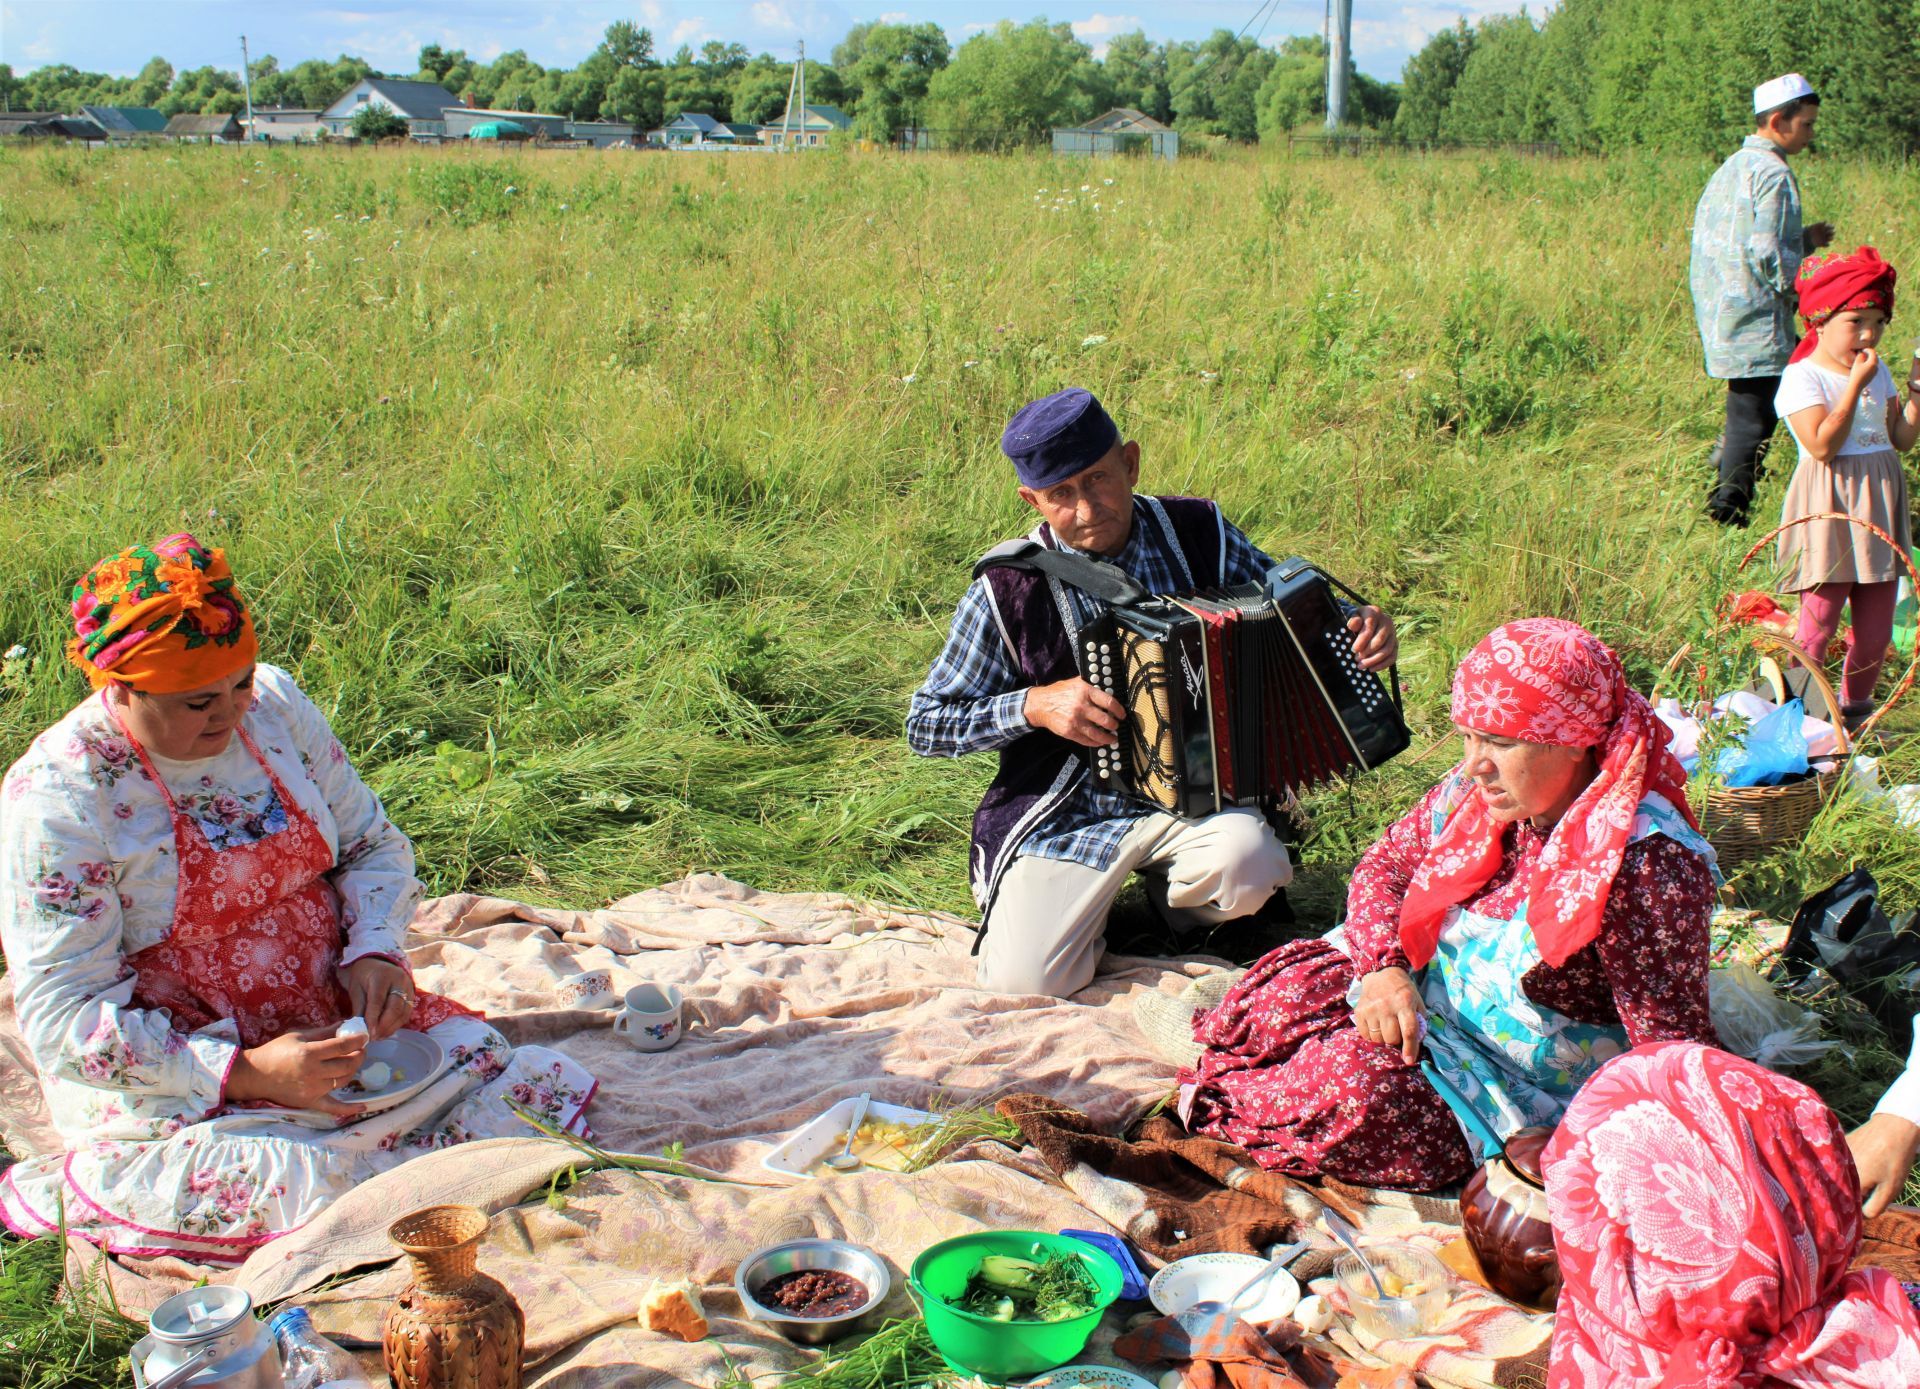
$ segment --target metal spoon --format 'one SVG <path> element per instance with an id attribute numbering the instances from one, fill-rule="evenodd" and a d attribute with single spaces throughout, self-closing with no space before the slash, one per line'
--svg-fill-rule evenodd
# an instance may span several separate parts
<path id="1" fill-rule="evenodd" d="M 842 1152 L 827 1158 L 827 1165 L 836 1171 L 844 1172 L 854 1171 L 863 1165 L 863 1159 L 852 1154 L 852 1149 L 857 1137 L 859 1128 L 866 1115 L 871 1099 L 871 1092 L 860 1095 L 857 1100 Z"/>
<path id="2" fill-rule="evenodd" d="M 1356 1232 L 1346 1220 L 1330 1208 L 1322 1208 L 1320 1223 L 1321 1227 L 1352 1254 L 1360 1263 L 1372 1281 L 1376 1297 L 1384 1301 L 1388 1297 L 1376 1269 L 1357 1243 Z"/>
<path id="3" fill-rule="evenodd" d="M 1184 1310 L 1182 1316 L 1210 1320 L 1223 1314 L 1236 1311 L 1247 1294 L 1258 1285 L 1264 1284 L 1291 1259 L 1299 1254 L 1304 1247 L 1301 1243 L 1277 1247 L 1269 1260 L 1224 1301 L 1211 1299 L 1193 1304 Z"/>

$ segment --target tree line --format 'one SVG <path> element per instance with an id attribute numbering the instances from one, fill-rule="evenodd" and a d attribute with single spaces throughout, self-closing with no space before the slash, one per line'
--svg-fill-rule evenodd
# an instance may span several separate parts
<path id="1" fill-rule="evenodd" d="M 1383 83 L 1351 70 L 1348 118 L 1353 125 L 1410 141 L 1552 142 L 1571 150 L 1613 150 L 1634 146 L 1723 151 L 1751 127 L 1750 88 L 1764 78 L 1797 69 L 1824 94 L 1820 141 L 1829 149 L 1891 154 L 1920 145 L 1920 0 L 1562 0 L 1540 21 L 1523 10 L 1441 30 L 1406 63 L 1400 83 Z M 1035 139 L 1118 106 L 1134 107 L 1184 132 L 1246 142 L 1272 139 L 1324 120 L 1328 48 L 1318 35 L 1288 37 L 1272 48 L 1222 29 L 1199 41 L 1155 42 L 1139 31 L 1114 37 L 1100 57 L 1065 24 L 1038 19 L 1020 25 L 1006 20 L 954 47 L 935 23 L 856 24 L 825 62 L 807 63 L 807 97 L 846 110 L 858 135 L 881 141 L 913 125 Z M 631 122 L 644 130 L 688 109 L 733 122 L 764 123 L 785 109 L 792 64 L 718 40 L 661 58 L 649 29 L 622 20 L 577 67 L 547 69 L 515 50 L 486 63 L 434 44 L 423 48 L 413 73 L 378 74 L 361 58 L 312 59 L 284 69 L 269 55 L 251 71 L 255 104 L 324 108 L 362 77 L 388 75 L 436 82 L 475 106 Z M 155 106 L 165 114 L 237 112 L 243 103 L 238 73 L 206 66 L 179 72 L 158 56 L 131 79 L 49 65 L 19 78 L 0 64 L 0 106 L 70 111 L 85 103 Z"/>
<path id="2" fill-rule="evenodd" d="M 1750 89 L 1763 80 L 1790 71 L 1803 72 L 1823 98 L 1817 141 L 1826 150 L 1899 155 L 1920 146 L 1920 0 L 1561 0 L 1540 22 L 1524 11 L 1438 32 L 1405 66 L 1394 132 L 1413 140 L 1550 141 L 1570 150 L 1611 151 L 1640 146 L 1684 151 L 1726 152 L 1754 128 Z"/>
<path id="3" fill-rule="evenodd" d="M 939 25 L 875 22 L 857 24 L 833 50 L 830 63 L 807 62 L 807 100 L 838 106 L 853 119 L 855 134 L 884 142 L 905 126 L 990 131 L 1017 139 L 1043 137 L 1050 128 L 1092 118 L 1116 106 L 1133 107 L 1184 132 L 1252 142 L 1324 119 L 1327 51 L 1320 36 L 1288 38 L 1273 48 L 1223 29 L 1200 41 L 1155 42 L 1139 31 L 1114 37 L 1100 57 L 1065 24 L 1038 19 L 1021 25 L 1007 20 L 953 48 Z M 545 68 L 516 49 L 486 63 L 434 44 L 421 48 L 414 73 L 379 73 L 357 56 L 308 60 L 283 69 L 270 54 L 251 64 L 254 105 L 324 108 L 363 77 L 386 76 L 436 82 L 472 106 L 622 121 L 652 129 L 683 110 L 751 124 L 770 121 L 785 109 L 793 64 L 735 43 L 711 42 L 661 58 L 649 29 L 623 20 L 610 26 L 593 52 L 574 68 Z M 244 109 L 240 74 L 211 66 L 179 71 L 157 56 L 131 79 L 51 65 L 20 76 L 0 64 L 0 105 L 8 109 L 73 111 L 83 104 L 149 105 L 165 113 L 235 113 Z M 1361 125 L 1382 127 L 1393 121 L 1399 89 L 1351 71 L 1350 114 Z"/>

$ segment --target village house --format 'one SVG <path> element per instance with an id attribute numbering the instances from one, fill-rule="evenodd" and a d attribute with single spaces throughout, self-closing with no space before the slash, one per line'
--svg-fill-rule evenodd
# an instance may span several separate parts
<path id="1" fill-rule="evenodd" d="M 661 128 L 662 143 L 686 145 L 707 143 L 722 125 L 716 118 L 701 112 L 683 111 Z"/>
<path id="2" fill-rule="evenodd" d="M 1176 160 L 1178 152 L 1178 133 L 1157 120 L 1134 108 L 1115 108 L 1083 126 L 1053 129 L 1052 150 L 1057 155 L 1085 155 L 1104 157 L 1119 154 L 1141 154 L 1170 161 Z"/>
<path id="3" fill-rule="evenodd" d="M 635 127 L 632 123 L 615 121 L 568 121 L 566 127 L 567 138 L 585 143 L 596 148 L 604 148 L 622 144 L 631 144 L 635 137 Z"/>
<path id="4" fill-rule="evenodd" d="M 99 136 L 82 138 L 102 138 L 115 143 L 131 142 L 143 138 L 156 138 L 164 134 L 168 119 L 154 108 L 99 105 L 82 105 L 79 116 L 102 132 Z"/>
<path id="5" fill-rule="evenodd" d="M 351 136 L 354 116 L 370 105 L 380 106 L 404 118 L 413 139 L 436 140 L 446 136 L 445 113 L 451 108 L 464 109 L 455 96 L 437 83 L 367 77 L 356 83 L 321 113 L 320 120 L 334 136 Z"/>
<path id="6" fill-rule="evenodd" d="M 170 118 L 163 133 L 168 139 L 184 142 L 223 143 L 241 143 L 244 137 L 242 122 L 233 114 L 202 115 L 181 113 Z"/>
<path id="7" fill-rule="evenodd" d="M 252 134 L 254 139 L 271 143 L 310 142 L 323 138 L 331 132 L 322 122 L 320 108 L 305 108 L 267 106 L 254 108 Z"/>
<path id="8" fill-rule="evenodd" d="M 851 129 L 851 119 L 833 105 L 809 103 L 799 111 L 789 110 L 759 126 L 759 138 L 763 143 L 774 146 L 818 147 L 826 145 L 831 134 Z"/>

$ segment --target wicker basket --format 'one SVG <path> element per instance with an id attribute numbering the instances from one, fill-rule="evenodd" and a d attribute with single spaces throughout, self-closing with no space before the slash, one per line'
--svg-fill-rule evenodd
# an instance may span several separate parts
<path id="1" fill-rule="evenodd" d="M 1774 786 L 1737 787 L 1713 786 L 1698 802 L 1700 829 L 1715 849 L 1721 871 L 1728 872 L 1804 834 L 1841 781 L 1841 769 Z M 1850 747 L 1837 694 L 1817 663 L 1786 638 L 1761 630 L 1754 634 L 1755 645 L 1769 654 L 1762 668 L 1775 685 L 1776 703 L 1785 703 L 1776 656 L 1788 656 L 1805 668 L 1810 691 L 1818 693 L 1839 736 L 1839 757 L 1844 760 Z M 1668 671 L 1675 670 L 1691 649 L 1683 646 L 1668 665 Z"/>
<path id="2" fill-rule="evenodd" d="M 1819 695 L 1838 734 L 1841 764 L 1835 770 L 1783 785 L 1736 788 L 1721 786 L 1710 789 L 1698 805 L 1701 829 L 1715 849 L 1721 869 L 1730 871 L 1804 835 L 1839 785 L 1851 747 L 1868 734 L 1911 687 L 1920 669 L 1919 650 L 1892 692 L 1850 739 L 1837 694 L 1818 661 L 1786 638 L 1760 627 L 1753 632 L 1754 646 L 1764 653 L 1762 667 L 1774 687 L 1775 703 L 1785 703 L 1784 679 L 1776 657 L 1788 657 L 1807 672 L 1809 687 Z M 1792 519 L 1759 538 L 1737 566 L 1743 572 L 1759 553 L 1785 531 L 1817 521 L 1843 520 L 1865 529 L 1895 549 L 1903 565 L 1920 590 L 1920 574 L 1910 558 L 1884 530 L 1864 520 L 1839 513 L 1825 512 Z M 1683 645 L 1663 673 L 1660 683 L 1677 670 L 1690 648 Z"/>

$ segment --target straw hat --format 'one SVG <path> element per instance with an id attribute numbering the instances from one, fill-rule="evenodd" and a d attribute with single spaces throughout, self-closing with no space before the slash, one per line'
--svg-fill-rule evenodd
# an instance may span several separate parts
<path id="1" fill-rule="evenodd" d="M 1192 1018 L 1196 1012 L 1216 1007 L 1245 974 L 1245 969 L 1215 972 L 1192 980 L 1177 995 L 1151 990 L 1136 996 L 1133 1005 L 1135 1021 L 1155 1057 L 1177 1067 L 1186 1068 L 1196 1064 L 1202 1049 L 1192 1036 Z"/>

